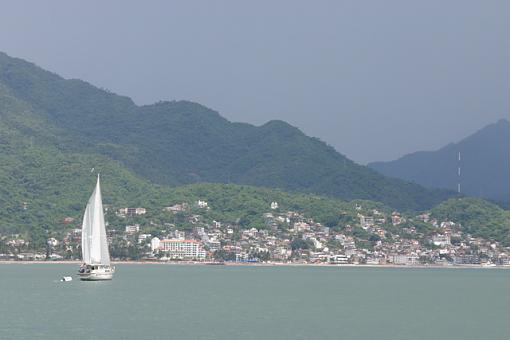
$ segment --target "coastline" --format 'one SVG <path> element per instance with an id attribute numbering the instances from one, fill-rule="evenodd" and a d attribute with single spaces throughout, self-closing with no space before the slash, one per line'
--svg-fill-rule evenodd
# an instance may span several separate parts
<path id="1" fill-rule="evenodd" d="M 177 261 L 112 261 L 111 263 L 115 265 L 121 264 L 134 265 L 178 265 L 176 266 L 190 265 L 207 266 L 214 265 L 260 267 L 319 267 L 342 268 L 370 268 L 415 269 L 510 269 L 510 266 L 490 266 L 492 267 L 481 265 L 398 265 L 388 264 L 384 265 L 362 264 L 338 264 L 316 263 L 280 263 L 276 262 L 268 263 L 252 263 L 230 262 L 221 263 L 209 262 Z M 0 265 L 4 265 L 21 264 L 25 265 L 38 264 L 52 265 L 67 264 L 73 264 L 80 265 L 81 261 L 74 260 L 52 261 L 20 261 L 0 260 Z"/>

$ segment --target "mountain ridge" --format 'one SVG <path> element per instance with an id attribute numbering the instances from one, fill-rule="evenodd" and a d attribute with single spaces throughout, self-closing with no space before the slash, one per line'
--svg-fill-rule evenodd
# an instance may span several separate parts
<path id="1" fill-rule="evenodd" d="M 510 203 L 510 185 L 506 184 L 506 177 L 510 170 L 510 154 L 505 147 L 510 144 L 510 122 L 505 119 L 501 119 L 496 122 L 486 126 L 456 143 L 450 143 L 436 151 L 422 151 L 409 154 L 393 161 L 371 163 L 367 165 L 385 175 L 410 181 L 429 187 L 455 190 L 460 182 L 462 192 L 469 195 Z M 458 169 L 460 165 L 461 175 L 459 178 Z M 461 157 L 459 162 L 459 152 Z"/>
<path id="2" fill-rule="evenodd" d="M 163 101 L 148 105 L 137 106 L 129 97 L 117 95 L 80 80 L 63 78 L 28 62 L 0 53 L 0 83 L 18 100 L 31 108 L 34 114 L 44 118 L 50 130 L 57 131 L 48 136 L 60 148 L 77 153 L 95 154 L 118 162 L 138 176 L 159 185 L 181 185 L 199 182 L 230 183 L 278 188 L 284 190 L 325 195 L 346 199 L 373 199 L 398 208 L 419 210 L 428 208 L 453 195 L 449 192 L 425 189 L 415 184 L 385 177 L 366 167 L 356 164 L 330 146 L 316 138 L 307 136 L 299 129 L 279 120 L 270 121 L 260 126 L 230 122 L 217 112 L 197 103 L 186 101 Z"/>

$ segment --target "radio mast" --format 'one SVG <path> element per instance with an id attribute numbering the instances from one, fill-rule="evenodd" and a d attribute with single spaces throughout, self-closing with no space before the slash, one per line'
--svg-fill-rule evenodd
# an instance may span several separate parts
<path id="1" fill-rule="evenodd" d="M 458 155 L 458 183 L 457 188 L 459 195 L 461 192 L 461 153 L 459 150 Z"/>

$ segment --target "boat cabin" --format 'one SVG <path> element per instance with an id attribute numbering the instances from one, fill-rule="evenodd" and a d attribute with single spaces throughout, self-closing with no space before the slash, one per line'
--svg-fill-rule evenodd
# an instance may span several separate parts
<path id="1" fill-rule="evenodd" d="M 93 264 L 84 264 L 80 267 L 79 272 L 80 273 L 89 273 L 92 271 L 101 270 L 107 272 L 111 271 L 111 266 L 107 265 Z"/>

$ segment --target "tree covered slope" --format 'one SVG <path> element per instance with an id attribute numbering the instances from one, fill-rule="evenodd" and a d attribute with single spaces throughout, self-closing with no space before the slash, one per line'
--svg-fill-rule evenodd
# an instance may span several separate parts
<path id="1" fill-rule="evenodd" d="M 432 211 L 432 215 L 438 219 L 443 221 L 447 220 L 454 221 L 461 224 L 463 232 L 467 233 L 475 237 L 481 237 L 485 239 L 493 240 L 501 242 L 507 246 L 510 246 L 510 215 L 509 211 L 505 210 L 494 204 L 484 200 L 475 198 L 465 198 L 457 198 L 448 200 L 435 207 Z"/>
<path id="2" fill-rule="evenodd" d="M 201 182 L 231 183 L 244 184 L 326 195 L 346 199 L 372 199 L 402 209 L 426 209 L 451 196 L 450 192 L 425 189 L 418 185 L 385 177 L 366 167 L 356 164 L 321 141 L 307 136 L 298 129 L 282 121 L 272 121 L 261 126 L 229 122 L 216 112 L 196 103 L 184 101 L 161 102 L 153 105 L 137 106 L 128 98 L 100 89 L 80 80 L 66 80 L 31 63 L 0 53 L 0 85 L 3 90 L 0 106 L 3 122 L 8 115 L 24 145 L 32 140 L 36 141 L 32 148 L 45 148 L 40 152 L 57 167 L 64 157 L 72 165 L 80 158 L 80 165 L 89 169 L 103 162 L 111 165 L 113 173 L 121 173 L 146 185 L 150 182 L 165 186 L 173 186 Z M 34 149 L 23 149 L 19 146 L 2 155 L 18 162 L 24 153 Z M 28 122 L 42 130 L 39 134 L 16 121 L 24 111 L 29 112 Z M 64 176 L 64 168 L 44 176 Z M 32 167 L 22 164 L 26 171 L 32 171 Z M 43 171 L 42 167 L 34 167 L 33 172 Z M 128 187 L 126 181 L 124 190 L 136 190 Z M 8 164 L 6 171 L 13 171 Z"/>

